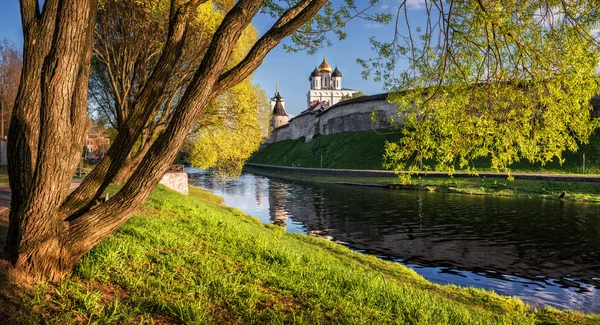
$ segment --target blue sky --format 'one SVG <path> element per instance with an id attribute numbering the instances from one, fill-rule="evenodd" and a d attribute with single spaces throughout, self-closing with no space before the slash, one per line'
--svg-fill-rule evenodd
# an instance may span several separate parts
<path id="1" fill-rule="evenodd" d="M 342 41 L 336 40 L 335 35 L 331 35 L 333 46 L 322 48 L 313 56 L 302 52 L 294 53 L 285 52 L 281 44 L 270 53 L 254 74 L 254 79 L 271 97 L 275 92 L 277 79 L 279 83 L 279 90 L 286 102 L 286 110 L 288 114 L 296 115 L 306 108 L 306 96 L 309 89 L 309 74 L 323 61 L 323 56 L 327 55 L 327 60 L 332 67 L 337 66 L 343 75 L 342 84 L 344 88 L 355 89 L 369 95 L 384 92 L 382 83 L 362 79 L 361 73 L 362 69 L 356 62 L 357 58 L 367 59 L 375 56 L 369 41 L 370 36 L 379 40 L 388 41 L 393 38 L 393 25 L 384 25 L 359 19 L 355 19 L 346 25 L 347 38 Z M 382 12 L 395 13 L 400 0 L 381 0 L 371 12 Z M 260 33 L 264 33 L 274 21 L 265 16 L 255 18 L 254 23 Z M 409 10 L 418 15 L 422 8 L 423 0 L 407 0 Z M 368 1 L 357 1 L 358 6 Z M 290 41 L 284 40 L 284 44 Z"/>
<path id="2" fill-rule="evenodd" d="M 393 35 L 393 26 L 386 26 L 362 20 L 355 20 L 346 25 L 346 29 L 348 36 L 344 41 L 339 41 L 332 35 L 333 46 L 321 49 L 314 55 L 308 55 L 304 53 L 286 53 L 282 48 L 281 44 L 268 55 L 254 75 L 254 81 L 259 84 L 271 97 L 274 93 L 277 79 L 279 83 L 280 94 L 286 99 L 286 108 L 289 114 L 296 115 L 306 108 L 306 97 L 309 87 L 308 78 L 314 67 L 320 64 L 325 53 L 330 64 L 338 67 L 343 74 L 343 87 L 359 90 L 367 94 L 376 94 L 383 91 L 382 84 L 369 80 L 362 79 L 360 66 L 356 62 L 356 58 L 369 58 L 375 55 L 371 50 L 369 38 L 373 36 L 382 40 L 390 40 Z M 20 46 L 23 42 L 18 1 L 14 0 L 0 0 L 0 39 L 6 38 Z M 255 19 L 254 23 L 260 33 L 264 33 L 272 24 L 270 17 L 260 16 Z M 401 0 L 382 0 L 374 10 L 392 12 Z M 415 11 L 419 10 L 422 0 L 408 0 L 409 8 Z M 356 1 L 359 5 L 364 1 Z"/>

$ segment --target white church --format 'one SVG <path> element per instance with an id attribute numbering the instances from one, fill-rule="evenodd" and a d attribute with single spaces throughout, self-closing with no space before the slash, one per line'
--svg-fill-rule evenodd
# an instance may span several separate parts
<path id="1" fill-rule="evenodd" d="M 310 84 L 310 89 L 307 95 L 307 108 L 310 109 L 319 103 L 325 103 L 329 106 L 335 105 L 342 100 L 342 97 L 351 98 L 356 91 L 352 89 L 342 88 L 342 74 L 337 67 L 333 71 L 332 68 L 324 57 L 323 61 L 311 74 L 309 78 Z"/>
<path id="2" fill-rule="evenodd" d="M 307 96 L 307 109 L 300 114 L 309 111 L 323 111 L 336 104 L 344 99 L 351 98 L 356 92 L 356 90 L 346 88 L 342 88 L 342 74 L 337 67 L 333 70 L 324 56 L 322 63 L 314 69 L 309 78 L 310 86 Z M 283 125 L 288 124 L 289 118 L 285 110 L 285 101 L 277 89 L 275 95 L 271 100 L 271 106 L 273 113 L 271 124 L 274 129 Z"/>

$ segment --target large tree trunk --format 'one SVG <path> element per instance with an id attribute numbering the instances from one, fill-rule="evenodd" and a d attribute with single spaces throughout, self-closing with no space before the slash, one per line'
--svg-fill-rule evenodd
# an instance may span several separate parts
<path id="1" fill-rule="evenodd" d="M 18 272 L 55 280 L 72 267 L 74 258 L 63 236 L 67 226 L 56 211 L 70 186 L 73 173 L 79 160 L 84 135 L 88 125 L 87 113 L 87 87 L 96 4 L 93 0 L 73 2 L 69 1 L 46 0 L 44 10 L 40 16 L 37 0 L 22 0 L 21 5 L 24 30 L 24 67 L 9 134 L 9 174 L 12 193 L 9 230 L 5 250 L 6 255 Z"/>
<path id="2" fill-rule="evenodd" d="M 239 0 L 226 15 L 213 37 L 208 50 L 166 128 L 154 142 L 122 189 L 109 200 L 99 205 L 93 204 L 117 174 L 155 109 L 153 99 L 160 97 L 183 42 L 188 17 L 203 0 L 172 0 L 169 39 L 154 72 L 119 135 L 98 167 L 71 196 L 67 196 L 73 174 L 79 161 L 84 137 L 88 124 L 86 105 L 93 31 L 97 0 L 46 0 L 40 13 L 37 0 L 21 0 L 21 12 L 24 34 L 24 58 L 21 82 L 14 109 L 9 137 L 9 173 L 12 196 L 9 228 L 5 250 L 6 256 L 12 264 L 14 275 L 57 281 L 70 272 L 78 259 L 125 222 L 152 192 L 175 157 L 188 132 L 206 108 L 209 102 L 225 89 L 239 83 L 254 71 L 266 55 L 280 40 L 300 27 L 322 7 L 327 0 L 303 0 L 287 11 L 255 45 L 242 62 L 223 74 L 235 43 L 261 7 L 263 0 Z"/>

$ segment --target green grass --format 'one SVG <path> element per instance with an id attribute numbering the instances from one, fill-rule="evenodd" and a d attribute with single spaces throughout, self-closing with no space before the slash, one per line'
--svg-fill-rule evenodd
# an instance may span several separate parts
<path id="1" fill-rule="evenodd" d="M 399 137 L 398 131 L 378 133 L 371 131 L 357 132 L 342 133 L 324 136 L 317 136 L 309 142 L 305 143 L 303 138 L 296 140 L 287 140 L 268 145 L 253 155 L 249 162 L 253 163 L 279 165 L 308 167 L 319 168 L 321 163 L 321 155 L 323 159 L 323 168 L 350 169 L 382 169 L 385 141 L 396 141 Z"/>
<path id="2" fill-rule="evenodd" d="M 386 141 L 397 141 L 401 135 L 396 131 L 382 131 L 381 134 L 373 131 L 342 133 L 315 137 L 312 141 L 305 143 L 303 138 L 296 140 L 287 140 L 267 145 L 255 154 L 249 161 L 251 163 L 266 164 L 284 166 L 294 165 L 304 167 L 319 168 L 321 156 L 323 156 L 323 168 L 379 170 L 383 169 L 384 146 Z M 561 166 L 556 159 L 542 166 L 541 164 L 532 164 L 525 161 L 518 162 L 512 165 L 511 169 L 515 172 L 560 173 L 582 173 L 583 153 L 586 157 L 586 174 L 600 174 L 600 130 L 591 136 L 588 144 L 582 145 L 576 153 L 565 152 L 563 156 L 565 160 Z M 475 165 L 480 171 L 490 170 L 490 164 L 489 159 L 480 159 L 475 161 Z"/>
<path id="3" fill-rule="evenodd" d="M 518 299 L 505 297 L 484 290 L 432 284 L 402 265 L 354 252 L 345 247 L 322 239 L 285 232 L 276 226 L 263 224 L 239 211 L 219 204 L 220 198 L 194 188 L 188 198 L 160 186 L 153 194 L 140 212 L 108 238 L 83 257 L 70 278 L 53 285 L 41 283 L 26 291 L 17 311 L 2 320 L 11 322 L 62 324 L 78 323 L 103 324 L 135 324 L 156 323 L 216 324 L 231 323 L 279 324 L 286 323 L 311 324 L 388 324 L 599 324 L 600 316 L 551 309 L 533 310 Z"/>
<path id="4" fill-rule="evenodd" d="M 398 177 L 348 177 L 312 175 L 270 171 L 265 169 L 248 166 L 243 169 L 250 172 L 269 176 L 318 182 L 334 183 L 369 184 L 385 186 L 394 189 L 400 189 L 458 193 L 478 195 L 505 196 L 514 196 L 550 199 L 559 199 L 561 192 L 566 192 L 566 196 L 561 200 L 587 202 L 600 202 L 600 182 L 580 182 L 533 180 L 516 179 L 513 181 L 503 178 L 457 177 L 443 177 L 413 176 L 409 182 L 403 184 Z"/>

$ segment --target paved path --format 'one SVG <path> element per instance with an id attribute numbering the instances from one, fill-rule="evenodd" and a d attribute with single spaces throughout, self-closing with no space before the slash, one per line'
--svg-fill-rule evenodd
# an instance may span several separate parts
<path id="1" fill-rule="evenodd" d="M 395 171 L 385 170 L 365 170 L 343 169 L 311 168 L 279 166 L 248 163 L 246 166 L 279 172 L 283 172 L 303 174 L 326 176 L 353 177 L 396 177 Z M 510 173 L 516 179 L 528 179 L 554 181 L 589 182 L 600 182 L 600 175 L 568 174 L 554 174 L 532 173 Z M 483 172 L 479 172 L 478 177 L 499 178 L 507 178 L 507 173 Z M 431 177 L 447 177 L 449 173 L 439 172 L 428 172 L 421 174 Z M 469 174 L 464 172 L 454 172 L 453 177 L 477 177 Z"/>
<path id="2" fill-rule="evenodd" d="M 9 184 L 5 183 L 0 183 L 0 258 L 1 258 L 7 232 L 8 228 L 8 215 L 10 204 L 11 197 L 11 193 Z M 81 183 L 82 179 L 74 179 L 71 184 L 71 190 L 75 189 Z"/>
<path id="3" fill-rule="evenodd" d="M 10 206 L 11 194 L 10 187 L 8 183 L 0 183 L 0 212 L 6 209 Z M 71 190 L 72 190 L 79 186 L 79 185 L 82 181 L 82 179 L 73 179 L 72 183 L 71 184 Z"/>

